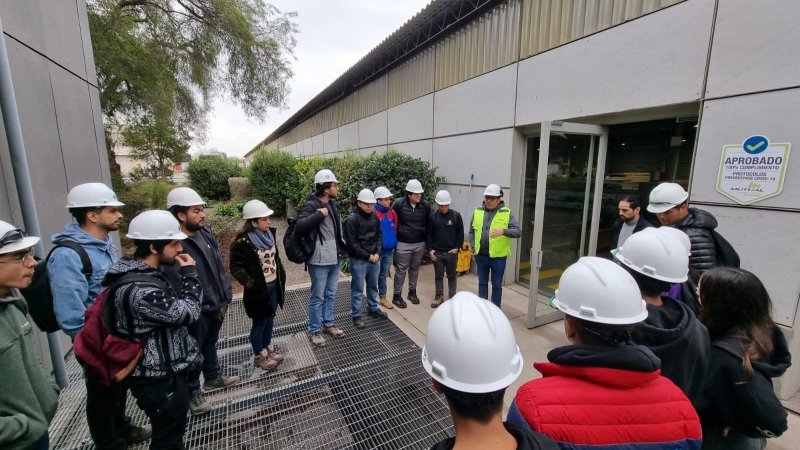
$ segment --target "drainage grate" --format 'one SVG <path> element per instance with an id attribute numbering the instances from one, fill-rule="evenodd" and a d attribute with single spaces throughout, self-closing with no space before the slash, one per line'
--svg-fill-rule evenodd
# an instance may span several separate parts
<path id="1" fill-rule="evenodd" d="M 420 365 L 420 349 L 392 322 L 364 315 L 368 328 L 357 331 L 349 317 L 350 282 L 340 281 L 333 310 L 337 325 L 344 330 L 345 336 L 339 339 L 327 337 L 327 346 L 317 349 L 310 344 L 306 333 L 309 287 L 286 291 L 285 307 L 276 317 L 273 342 L 286 352 L 286 357 L 276 370 L 267 373 L 255 367 L 249 341 L 250 319 L 246 317 L 240 300 L 231 305 L 221 332 L 218 352 L 223 372 L 240 376 L 243 380 L 230 388 L 207 392 L 207 398 L 215 405 L 211 413 L 198 417 L 190 417 L 185 436 L 186 447 L 192 449 L 381 449 L 426 448 L 455 433 L 446 404 L 432 389 L 430 379 Z M 52 449 L 93 449 L 85 418 L 85 390 L 80 367 L 71 355 L 66 362 L 71 385 L 61 393 L 59 410 L 50 428 Z M 147 424 L 147 418 L 135 405 L 135 400 L 129 396 L 128 412 L 136 424 Z M 132 448 L 145 449 L 148 445 L 140 445 Z"/>

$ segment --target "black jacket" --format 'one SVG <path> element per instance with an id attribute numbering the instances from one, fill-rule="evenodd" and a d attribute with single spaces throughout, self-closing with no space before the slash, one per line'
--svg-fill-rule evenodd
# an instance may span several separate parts
<path id="1" fill-rule="evenodd" d="M 517 440 L 517 450 L 558 450 L 559 446 L 551 439 L 543 434 L 524 428 L 512 423 L 504 422 L 505 429 Z M 451 437 L 443 440 L 431 447 L 431 450 L 448 450 L 454 448 L 455 441 L 455 437 Z"/>
<path id="2" fill-rule="evenodd" d="M 632 335 L 635 343 L 650 348 L 661 360 L 662 375 L 671 380 L 683 391 L 692 403 L 696 406 L 704 384 L 710 362 L 710 342 L 707 330 L 696 318 L 690 308 L 683 303 L 668 297 L 662 297 L 663 306 L 647 305 L 648 318 L 635 326 Z"/>
<path id="3" fill-rule="evenodd" d="M 413 209 L 406 197 L 395 200 L 393 207 L 398 217 L 397 232 L 397 238 L 399 242 L 411 244 L 423 242 L 427 240 L 428 229 L 431 212 L 431 208 L 428 202 L 423 199 Z"/>
<path id="4" fill-rule="evenodd" d="M 748 343 L 739 338 L 725 338 L 712 343 L 711 364 L 701 403 L 697 408 L 704 428 L 720 430 L 729 425 L 734 431 L 756 438 L 778 436 L 787 430 L 787 414 L 774 391 L 771 379 L 782 375 L 791 364 L 791 356 L 783 333 L 775 326 L 773 333 L 774 350 L 769 360 L 750 360 L 755 373 L 751 380 L 741 363 Z"/>
<path id="5" fill-rule="evenodd" d="M 717 227 L 718 223 L 716 219 L 709 213 L 703 210 L 695 208 L 689 208 L 689 212 L 682 222 L 676 225 L 676 228 L 680 229 L 689 236 L 691 244 L 691 253 L 689 258 L 690 268 L 695 272 L 698 277 L 704 272 L 712 268 L 716 265 L 716 252 L 714 240 L 711 231 Z"/>
<path id="6" fill-rule="evenodd" d="M 301 235 L 308 236 L 311 242 L 315 242 L 318 238 L 318 230 L 325 217 L 325 216 L 317 210 L 326 206 L 333 221 L 335 232 L 337 250 L 341 259 L 345 254 L 345 245 L 342 239 L 341 218 L 335 199 L 331 199 L 326 203 L 322 202 L 314 193 L 310 193 L 305 202 L 301 208 L 296 220 L 295 228 L 295 232 Z"/>
<path id="7" fill-rule="evenodd" d="M 464 241 L 464 229 L 462 217 L 458 212 L 452 209 L 448 210 L 447 214 L 441 214 L 437 209 L 431 215 L 426 250 L 428 251 L 433 250 L 443 252 L 447 252 L 454 249 L 460 248 Z"/>
<path id="8" fill-rule="evenodd" d="M 263 270 L 255 247 L 246 235 L 232 242 L 230 252 L 230 271 L 234 278 L 244 286 L 243 303 L 247 316 L 253 318 L 274 317 L 276 313 L 272 308 L 272 303 L 267 288 Z M 276 242 L 276 251 L 275 256 L 277 271 L 277 288 L 278 296 L 277 303 L 282 309 L 284 301 L 286 273 L 280 258 Z M 270 228 L 274 236 L 276 236 L 275 228 Z"/>
<path id="9" fill-rule="evenodd" d="M 203 288 L 202 314 L 215 314 L 223 304 L 229 304 L 232 299 L 232 284 L 221 257 L 217 242 L 211 232 L 206 226 L 196 232 L 203 235 L 211 248 L 214 257 L 210 261 L 195 240 L 188 238 L 181 241 L 184 252 L 190 255 L 196 262 L 198 276 Z M 175 290 L 179 289 L 182 284 L 180 266 L 176 264 L 169 266 L 162 265 L 161 270 Z"/>
<path id="10" fill-rule="evenodd" d="M 616 249 L 618 246 L 618 242 L 623 223 L 623 220 L 618 217 L 612 227 L 612 234 L 611 249 Z M 636 233 L 644 229 L 650 227 L 654 226 L 641 215 L 634 228 L 633 233 Z"/>
<path id="11" fill-rule="evenodd" d="M 355 207 L 343 225 L 344 231 L 344 238 L 350 257 L 359 259 L 368 260 L 371 255 L 376 254 L 380 254 L 382 250 L 382 237 L 380 221 L 376 214 L 372 213 L 366 214 L 357 207 Z"/>

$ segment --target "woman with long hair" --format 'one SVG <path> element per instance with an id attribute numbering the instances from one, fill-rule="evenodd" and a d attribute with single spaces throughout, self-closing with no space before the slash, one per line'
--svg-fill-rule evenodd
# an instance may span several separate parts
<path id="1" fill-rule="evenodd" d="M 285 357 L 272 342 L 273 322 L 278 306 L 283 307 L 286 275 L 278 253 L 275 235 L 275 228 L 271 228 L 270 216 L 274 213 L 266 204 L 258 200 L 251 200 L 244 205 L 243 210 L 244 221 L 231 246 L 230 257 L 230 271 L 234 278 L 244 286 L 243 301 L 246 313 L 252 320 L 250 339 L 254 354 L 254 365 L 264 370 L 274 369 Z"/>
<path id="2" fill-rule="evenodd" d="M 774 392 L 771 379 L 782 375 L 791 364 L 787 343 L 783 334 L 771 318 L 771 301 L 765 287 L 756 276 L 745 270 L 725 267 L 705 271 L 699 282 L 699 299 L 702 304 L 700 321 L 707 327 L 712 344 L 711 362 L 702 400 L 698 408 L 703 427 L 703 449 L 763 449 L 766 445 L 766 438 L 780 436 L 787 428 L 787 414 Z"/>

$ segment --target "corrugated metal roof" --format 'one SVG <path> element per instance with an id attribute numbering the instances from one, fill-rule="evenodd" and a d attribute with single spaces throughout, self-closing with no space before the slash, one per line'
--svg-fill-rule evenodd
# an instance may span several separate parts
<path id="1" fill-rule="evenodd" d="M 468 23 L 476 16 L 504 0 L 434 0 L 378 45 L 315 97 L 307 103 L 249 152 L 244 156 L 247 157 L 262 145 L 272 142 L 324 108 L 357 90 L 362 86 L 428 47 L 438 40 Z"/>

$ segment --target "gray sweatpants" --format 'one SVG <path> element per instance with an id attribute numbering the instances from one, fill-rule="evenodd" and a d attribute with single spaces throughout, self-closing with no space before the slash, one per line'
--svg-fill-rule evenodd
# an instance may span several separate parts
<path id="1" fill-rule="evenodd" d="M 396 267 L 396 272 L 393 279 L 393 293 L 400 296 L 405 280 L 407 271 L 409 275 L 409 291 L 416 291 L 416 286 L 419 272 L 419 268 L 424 254 L 426 244 L 423 242 L 410 244 L 399 242 L 395 251 L 394 259 Z"/>

